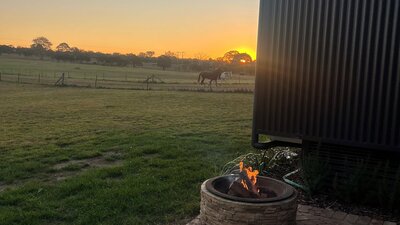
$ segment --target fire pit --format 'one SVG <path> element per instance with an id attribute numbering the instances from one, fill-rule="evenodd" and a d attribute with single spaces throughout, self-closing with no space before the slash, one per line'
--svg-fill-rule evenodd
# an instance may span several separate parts
<path id="1" fill-rule="evenodd" d="M 268 177 L 257 176 L 258 172 L 247 169 L 243 169 L 241 164 L 241 173 L 218 177 L 205 181 L 201 188 L 201 210 L 200 219 L 203 224 L 210 225 L 237 225 L 242 224 L 253 225 L 288 225 L 296 223 L 297 201 L 297 191 L 292 187 L 280 181 Z"/>

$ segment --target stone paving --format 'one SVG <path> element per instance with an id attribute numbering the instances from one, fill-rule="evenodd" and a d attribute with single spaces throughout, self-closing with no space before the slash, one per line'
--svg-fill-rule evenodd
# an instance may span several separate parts
<path id="1" fill-rule="evenodd" d="M 369 217 L 364 216 L 360 216 L 349 214 L 343 212 L 330 210 L 331 209 L 325 209 L 317 208 L 309 206 L 299 205 L 298 209 L 297 218 L 297 225 L 396 225 L 396 223 L 384 221 L 376 220 Z M 191 222 L 186 225 L 205 225 L 201 223 L 198 217 Z"/>

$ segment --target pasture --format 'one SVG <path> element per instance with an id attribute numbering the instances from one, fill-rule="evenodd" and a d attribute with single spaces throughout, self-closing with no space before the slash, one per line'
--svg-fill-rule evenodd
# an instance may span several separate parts
<path id="1" fill-rule="evenodd" d="M 54 85 L 64 72 L 65 76 L 65 84 L 69 86 L 75 86 L 97 88 L 122 89 L 145 90 L 170 90 L 193 91 L 209 91 L 209 87 L 198 85 L 198 72 L 185 72 L 168 70 L 164 71 L 153 65 L 146 65 L 143 67 L 134 68 L 130 67 L 115 67 L 84 64 L 62 63 L 52 61 L 28 59 L 21 57 L 7 55 L 9 56 L 0 56 L 0 68 L 1 78 L 3 82 L 34 84 L 50 85 Z M 232 79 L 225 81 L 220 81 L 220 87 L 213 86 L 213 91 L 222 92 L 252 92 L 254 88 L 254 77 L 250 76 L 245 76 L 234 73 Z M 151 79 L 149 83 L 145 82 L 150 76 L 156 79 Z"/>
<path id="2" fill-rule="evenodd" d="M 0 224 L 27 224 L 32 225 L 55 224 L 184 224 L 199 211 L 199 186 L 205 179 L 219 174 L 222 165 L 236 156 L 251 151 L 250 143 L 253 95 L 234 93 L 209 93 L 162 91 L 116 90 L 44 86 L 1 81 L 0 89 Z M 74 71 L 73 75 L 106 72 L 114 76 L 127 73 L 130 68 L 114 68 L 84 65 L 64 64 L 32 60 L 21 63 L 20 59 L 0 59 L 0 70 L 41 72 Z M 165 80 L 185 83 L 194 80 L 195 74 L 142 69 L 129 72 L 129 79 L 142 79 L 146 73 L 159 73 Z M 79 72 L 75 72 L 75 67 L 80 67 Z"/>

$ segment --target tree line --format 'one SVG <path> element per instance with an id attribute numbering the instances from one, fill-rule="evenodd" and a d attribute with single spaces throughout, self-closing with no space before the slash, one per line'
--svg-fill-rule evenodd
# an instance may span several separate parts
<path id="1" fill-rule="evenodd" d="M 124 67 L 128 66 L 135 67 L 143 66 L 143 63 L 151 63 L 156 65 L 165 70 L 177 64 L 180 70 L 195 71 L 201 71 L 223 66 L 228 70 L 236 72 L 246 72 L 250 74 L 254 74 L 254 63 L 250 55 L 236 51 L 236 50 L 227 52 L 224 56 L 216 59 L 206 59 L 205 57 L 192 59 L 186 59 L 180 58 L 178 54 L 169 51 L 160 56 L 155 57 L 155 51 L 148 51 L 137 54 L 125 54 L 115 53 L 111 54 L 89 51 L 85 51 L 76 47 L 71 46 L 65 42 L 58 44 L 54 49 L 52 42 L 45 37 L 39 37 L 32 40 L 32 43 L 30 47 L 16 47 L 9 45 L 0 45 L 0 54 L 15 54 L 28 57 L 34 56 L 43 59 L 51 59 L 60 62 L 68 62 L 86 64 L 95 64 L 107 66 L 120 66 Z"/>

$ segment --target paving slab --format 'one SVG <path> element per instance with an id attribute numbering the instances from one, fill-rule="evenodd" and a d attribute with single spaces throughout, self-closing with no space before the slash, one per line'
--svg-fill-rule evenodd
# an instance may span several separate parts
<path id="1" fill-rule="evenodd" d="M 300 205 L 298 206 L 297 221 L 297 225 L 397 225 L 396 223 L 387 221 L 383 221 L 364 216 L 359 216 L 338 211 L 334 211 L 329 209 L 324 209 L 308 206 Z M 199 216 L 186 225 L 208 225 L 206 224 L 202 224 Z"/>

